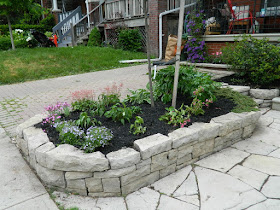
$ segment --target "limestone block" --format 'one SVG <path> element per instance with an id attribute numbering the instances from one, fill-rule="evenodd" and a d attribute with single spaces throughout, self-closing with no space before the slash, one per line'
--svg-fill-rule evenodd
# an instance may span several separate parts
<path id="1" fill-rule="evenodd" d="M 237 113 L 233 113 L 237 116 L 241 117 L 242 119 L 242 127 L 245 127 L 249 125 L 257 123 L 257 122 L 259 119 L 261 115 L 262 114 L 258 111 L 259 112 L 251 112 Z"/>
<path id="2" fill-rule="evenodd" d="M 255 98 L 262 99 L 272 99 L 279 96 L 279 89 L 251 89 L 250 91 L 250 95 Z"/>
<path id="3" fill-rule="evenodd" d="M 250 89 L 250 87 L 248 86 L 241 86 L 233 85 L 229 85 L 229 87 L 235 91 L 240 93 L 249 91 Z"/>
<path id="4" fill-rule="evenodd" d="M 46 155 L 47 163 L 46 161 L 46 166 L 51 169 L 70 171 L 91 172 L 98 171 L 103 171 L 108 169 L 109 167 L 109 162 L 101 152 L 88 153 L 84 153 L 80 150 L 71 145 L 65 144 L 63 144 L 50 151 L 45 153 Z"/>
<path id="5" fill-rule="evenodd" d="M 76 180 L 66 180 L 67 186 L 67 188 L 75 189 L 86 190 L 85 179 L 78 179 Z"/>
<path id="6" fill-rule="evenodd" d="M 170 165 L 170 161 L 171 162 L 175 159 L 177 159 L 178 151 L 177 149 L 171 149 L 173 150 L 169 150 L 168 156 L 169 162 Z"/>
<path id="7" fill-rule="evenodd" d="M 272 99 L 272 109 L 275 110 L 280 111 L 280 97 L 275 97 L 277 98 Z"/>
<path id="8" fill-rule="evenodd" d="M 138 140 L 134 141 L 134 148 L 141 153 L 141 158 L 144 159 L 142 160 L 147 159 L 154 155 L 167 151 L 171 149 L 172 140 L 168 137 L 161 134 L 154 134 L 156 135 L 149 136 L 145 138 Z"/>
<path id="9" fill-rule="evenodd" d="M 178 150 L 177 157 L 180 158 L 184 157 L 185 156 L 192 153 L 193 149 L 193 146 L 185 145 L 186 146 L 182 146 L 178 148 Z"/>
<path id="10" fill-rule="evenodd" d="M 106 179 L 102 179 L 102 183 L 104 192 L 107 193 L 116 193 L 121 192 L 120 185 L 120 179 L 118 178 L 104 178 Z"/>
<path id="11" fill-rule="evenodd" d="M 187 166 L 192 164 L 198 161 L 198 158 L 193 158 L 195 159 L 192 159 L 188 161 L 176 166 L 176 170 L 179 170 L 186 167 Z"/>
<path id="12" fill-rule="evenodd" d="M 200 130 L 196 128 L 184 127 L 186 128 L 181 128 L 177 129 L 174 131 L 168 134 L 168 136 L 172 139 L 173 143 L 172 144 L 172 148 L 177 148 L 184 145 L 194 143 L 192 142 L 198 141 L 199 136 L 198 131 Z"/>
<path id="13" fill-rule="evenodd" d="M 23 153 L 25 157 L 28 157 L 29 156 L 28 145 L 27 141 L 25 139 L 18 137 L 16 139 L 16 143 L 19 148 Z"/>
<path id="14" fill-rule="evenodd" d="M 262 104 L 260 104 L 260 108 L 262 108 L 271 107 L 272 105 L 272 100 L 264 100 Z"/>
<path id="15" fill-rule="evenodd" d="M 121 149 L 117 151 L 113 152 L 110 153 L 106 155 L 110 163 L 111 169 L 115 169 L 124 168 L 135 165 L 136 164 L 139 162 L 140 162 L 140 153 L 131 148 L 124 148 L 126 149 Z"/>
<path id="16" fill-rule="evenodd" d="M 89 193 L 103 192 L 103 187 L 101 179 L 95 178 L 86 178 L 85 180 L 86 186 L 88 190 Z"/>
<path id="17" fill-rule="evenodd" d="M 185 154 L 187 155 L 183 156 L 182 157 L 177 159 L 177 165 L 180 165 L 191 160 L 192 158 L 192 154 Z"/>
<path id="18" fill-rule="evenodd" d="M 142 167 L 131 173 L 123 176 L 121 178 L 121 185 L 123 186 L 135 181 L 141 177 L 145 176 L 151 173 L 150 165 L 149 165 Z"/>
<path id="19" fill-rule="evenodd" d="M 52 186 L 55 186 L 65 188 L 65 184 L 64 173 L 63 171 L 53 170 L 40 166 L 42 165 L 37 164 L 36 167 L 37 174 L 41 179 L 43 182 Z"/>
<path id="20" fill-rule="evenodd" d="M 265 101 L 263 99 L 259 99 L 253 98 L 253 99 L 258 105 L 259 106 Z"/>
<path id="21" fill-rule="evenodd" d="M 88 193 L 88 196 L 93 197 L 117 197 L 121 196 L 121 193 L 117 192 L 119 193 L 114 193 L 100 192 L 96 192 L 94 193 Z"/>
<path id="22" fill-rule="evenodd" d="M 111 178 L 123 176 L 127 174 L 131 173 L 136 170 L 136 166 L 134 165 L 129 167 L 119 169 L 109 170 L 102 172 L 94 172 L 94 177 L 97 178 Z"/>
<path id="23" fill-rule="evenodd" d="M 195 128 L 199 129 L 198 130 L 199 139 L 197 140 L 200 142 L 204 142 L 206 140 L 212 139 L 218 136 L 219 134 L 220 125 L 215 123 L 194 123 L 189 127 L 190 129 Z"/>
<path id="24" fill-rule="evenodd" d="M 36 160 L 40 165 L 44 166 L 48 165 L 46 163 L 47 161 L 46 156 L 46 152 L 47 152 L 55 148 L 55 145 L 51 142 L 49 142 L 45 144 L 36 149 L 35 153 L 36 159 Z"/>
<path id="25" fill-rule="evenodd" d="M 165 168 L 161 170 L 160 171 L 160 178 L 162 178 L 174 172 L 175 172 L 176 168 L 176 164 L 171 164 L 173 165 L 170 165 Z"/>
<path id="26" fill-rule="evenodd" d="M 193 158 L 197 158 L 198 157 L 212 152 L 214 148 L 214 138 L 204 142 L 200 142 L 194 145 L 193 154 Z"/>
<path id="27" fill-rule="evenodd" d="M 66 172 L 65 175 L 66 180 L 73 180 L 80 179 L 89 178 L 93 176 L 93 173 L 89 172 Z"/>
<path id="28" fill-rule="evenodd" d="M 46 118 L 47 116 L 48 115 L 39 114 L 29 119 L 23 123 L 17 126 L 16 131 L 17 137 L 22 138 L 23 136 L 23 130 L 27 128 L 35 125 L 36 124 L 41 122 L 43 118 Z"/>
<path id="29" fill-rule="evenodd" d="M 147 158 L 149 159 L 142 160 L 137 164 L 136 165 L 137 170 L 138 169 L 143 167 L 147 165 L 150 165 L 151 163 L 151 158 Z"/>
<path id="30" fill-rule="evenodd" d="M 224 142 L 233 141 L 237 139 L 241 139 L 241 138 L 243 131 L 242 129 L 238 129 L 240 130 L 236 130 L 234 131 L 229 133 L 222 138 L 224 138 Z"/>
<path id="31" fill-rule="evenodd" d="M 226 142 L 227 141 L 225 137 L 219 137 L 215 138 L 214 142 L 214 146 L 215 148 L 223 145 L 225 141 Z"/>
<path id="32" fill-rule="evenodd" d="M 156 171 L 148 175 L 138 179 L 131 183 L 127 185 L 123 186 L 122 187 L 122 195 L 126 195 L 141 188 L 150 184 L 153 183 L 159 179 L 159 171 Z"/>
<path id="33" fill-rule="evenodd" d="M 43 132 L 42 129 L 38 129 L 32 126 L 23 130 L 23 134 L 24 138 L 27 142 L 29 154 L 30 160 L 30 164 L 34 169 L 36 164 L 35 150 L 40 146 L 44 144 L 49 142 L 49 140 L 46 133 Z"/>
<path id="34" fill-rule="evenodd" d="M 251 137 L 256 127 L 256 124 L 251 124 L 251 125 L 244 127 L 242 137 L 244 139 Z"/>
<path id="35" fill-rule="evenodd" d="M 218 123 L 221 125 L 220 128 L 219 132 L 219 136 L 224 136 L 230 132 L 234 131 L 235 130 L 240 129 L 242 124 L 242 118 L 241 118 L 233 113 L 228 113 L 228 114 L 213 118 L 212 119 L 210 123 Z"/>
<path id="36" fill-rule="evenodd" d="M 249 96 L 249 91 L 244 91 L 246 92 L 240 92 L 242 95 Z"/>
<path id="37" fill-rule="evenodd" d="M 151 172 L 153 172 L 164 168 L 168 166 L 169 164 L 168 159 L 169 161 L 168 157 L 168 153 L 170 152 L 165 152 L 160 154 L 159 154 L 152 157 Z M 176 160 L 175 158 L 174 163 Z"/>
<path id="38" fill-rule="evenodd" d="M 67 191 L 77 194 L 84 196 L 87 196 L 87 190 L 85 189 L 80 189 L 68 188 L 67 186 L 66 191 Z"/>

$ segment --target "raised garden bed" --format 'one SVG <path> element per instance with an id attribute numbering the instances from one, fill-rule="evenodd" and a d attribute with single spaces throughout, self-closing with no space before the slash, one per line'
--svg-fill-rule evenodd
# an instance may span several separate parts
<path id="1" fill-rule="evenodd" d="M 212 81 L 209 75 L 194 72 L 190 66 L 182 70 L 183 83 L 179 86 L 181 91 L 193 98 L 183 97 L 178 99 L 179 106 L 183 103 L 188 105 L 176 109 L 157 101 L 155 109 L 151 109 L 149 105 L 140 103 L 143 112 L 136 115 L 143 117 L 145 124 L 141 124 L 146 128 L 146 133 L 139 136 L 133 136 L 130 132 L 130 123 L 122 125 L 118 122 L 112 124 L 110 114 L 114 111 L 116 116 L 120 116 L 122 120 L 130 121 L 125 116 L 129 115 L 125 104 L 121 105 L 115 99 L 116 94 L 99 97 L 97 101 L 75 101 L 72 105 L 73 110 L 80 110 L 81 114 L 74 112 L 70 113 L 65 110 L 66 104 L 46 107 L 51 115 L 47 116 L 38 115 L 18 126 L 17 131 L 17 143 L 27 160 L 37 173 L 44 183 L 50 187 L 54 187 L 83 195 L 95 196 L 118 196 L 128 194 L 152 183 L 196 161 L 233 144 L 252 135 L 261 112 L 244 112 L 246 110 L 256 110 L 256 104 L 250 99 L 235 92 L 225 89 L 217 91 L 217 84 Z M 95 152 L 87 153 L 77 148 L 85 149 L 84 143 L 88 144 L 87 140 L 89 127 L 85 125 L 87 113 L 82 109 L 89 106 L 94 108 L 88 109 L 88 114 L 93 114 L 94 118 L 90 119 L 96 123 L 100 120 L 107 127 L 114 131 L 115 138 L 104 148 L 96 148 Z M 157 99 L 166 100 L 169 96 L 169 87 L 172 80 L 172 69 L 167 69 L 157 74 L 156 89 L 155 94 L 160 94 Z M 150 95 L 147 91 L 139 92 L 126 99 L 136 99 L 141 101 L 139 97 Z M 233 99 L 240 111 L 245 113 L 234 113 L 230 112 L 234 106 L 233 101 L 223 98 L 222 96 Z M 109 106 L 103 106 L 108 98 L 114 99 L 114 103 Z M 63 110 L 65 115 L 56 115 L 53 110 Z M 71 127 L 69 134 L 65 136 L 62 129 Z M 59 136 L 52 128 L 48 127 L 48 123 L 60 131 Z M 56 145 L 60 140 L 72 142 L 67 144 Z M 242 103 L 236 101 L 236 97 L 246 102 L 245 109 Z M 78 137 L 73 142 L 71 135 L 76 132 Z M 215 95 L 219 96 L 218 100 L 212 104 Z M 37 126 L 45 118 L 43 122 L 44 126 Z M 66 121 L 75 124 L 65 125 Z M 77 139 L 78 138 L 78 145 L 74 145 Z M 83 126 L 77 127 L 82 122 Z M 145 96 L 143 100 L 149 100 Z M 89 141 L 95 141 L 95 137 Z M 99 115 L 101 110 L 104 114 Z M 205 84 L 205 88 L 200 85 Z M 167 112 L 165 107 L 169 107 Z M 81 131 L 83 135 L 79 136 Z M 103 136 L 100 141 L 104 140 Z"/>
<path id="2" fill-rule="evenodd" d="M 133 144 L 133 148 L 125 148 L 105 155 L 98 151 L 93 153 L 85 153 L 71 145 L 66 144 L 56 147 L 49 139 L 42 129 L 35 128 L 34 125 L 42 121 L 45 116 L 37 115 L 17 127 L 17 144 L 30 164 L 44 183 L 50 187 L 54 187 L 83 195 L 94 196 L 117 196 L 124 195 L 137 190 L 142 187 L 146 186 L 196 161 L 233 144 L 252 135 L 258 120 L 260 116 L 260 112 L 251 112 L 249 113 L 229 113 L 212 119 L 210 123 L 195 123 L 188 127 L 177 129 L 167 135 L 157 134 L 137 140 Z"/>

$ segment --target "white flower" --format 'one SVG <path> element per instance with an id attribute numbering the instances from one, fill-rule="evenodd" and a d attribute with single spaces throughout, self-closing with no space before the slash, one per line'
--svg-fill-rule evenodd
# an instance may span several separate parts
<path id="1" fill-rule="evenodd" d="M 23 33 L 23 30 L 19 29 L 15 29 L 15 32 L 18 33 Z"/>
<path id="2" fill-rule="evenodd" d="M 32 40 L 32 37 L 28 36 L 30 37 L 27 37 L 26 41 L 28 42 Z"/>

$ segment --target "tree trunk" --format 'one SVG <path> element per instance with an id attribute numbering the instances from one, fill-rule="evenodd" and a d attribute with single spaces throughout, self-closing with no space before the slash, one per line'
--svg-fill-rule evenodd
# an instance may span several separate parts
<path id="1" fill-rule="evenodd" d="M 150 97 L 151 99 L 151 107 L 152 107 L 156 106 L 154 104 L 153 91 L 152 82 L 152 78 L 151 73 L 152 75 L 151 68 L 150 47 L 150 35 L 148 23 L 147 6 L 147 0 L 144 1 L 144 6 L 145 22 L 146 39 L 147 51 L 148 66 L 149 80 Z"/>
<path id="2" fill-rule="evenodd" d="M 9 15 L 6 16 L 7 18 L 9 29 L 10 36 L 12 47 L 12 49 L 15 50 L 15 46 L 13 37 L 11 24 Z"/>
<path id="3" fill-rule="evenodd" d="M 184 12 L 185 0 L 180 0 L 180 10 L 179 15 L 178 32 L 177 48 L 176 57 L 175 72 L 174 79 L 173 96 L 172 101 L 172 105 L 175 109 L 176 107 L 177 92 L 178 86 L 179 72 L 180 64 L 181 46 L 182 37 L 183 25 Z"/>

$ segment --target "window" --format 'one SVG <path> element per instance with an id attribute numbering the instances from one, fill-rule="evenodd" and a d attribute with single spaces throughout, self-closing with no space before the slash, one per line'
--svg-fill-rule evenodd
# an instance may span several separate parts
<path id="1" fill-rule="evenodd" d="M 280 1 L 278 0 L 267 0 L 267 7 L 275 7 L 280 6 Z"/>

